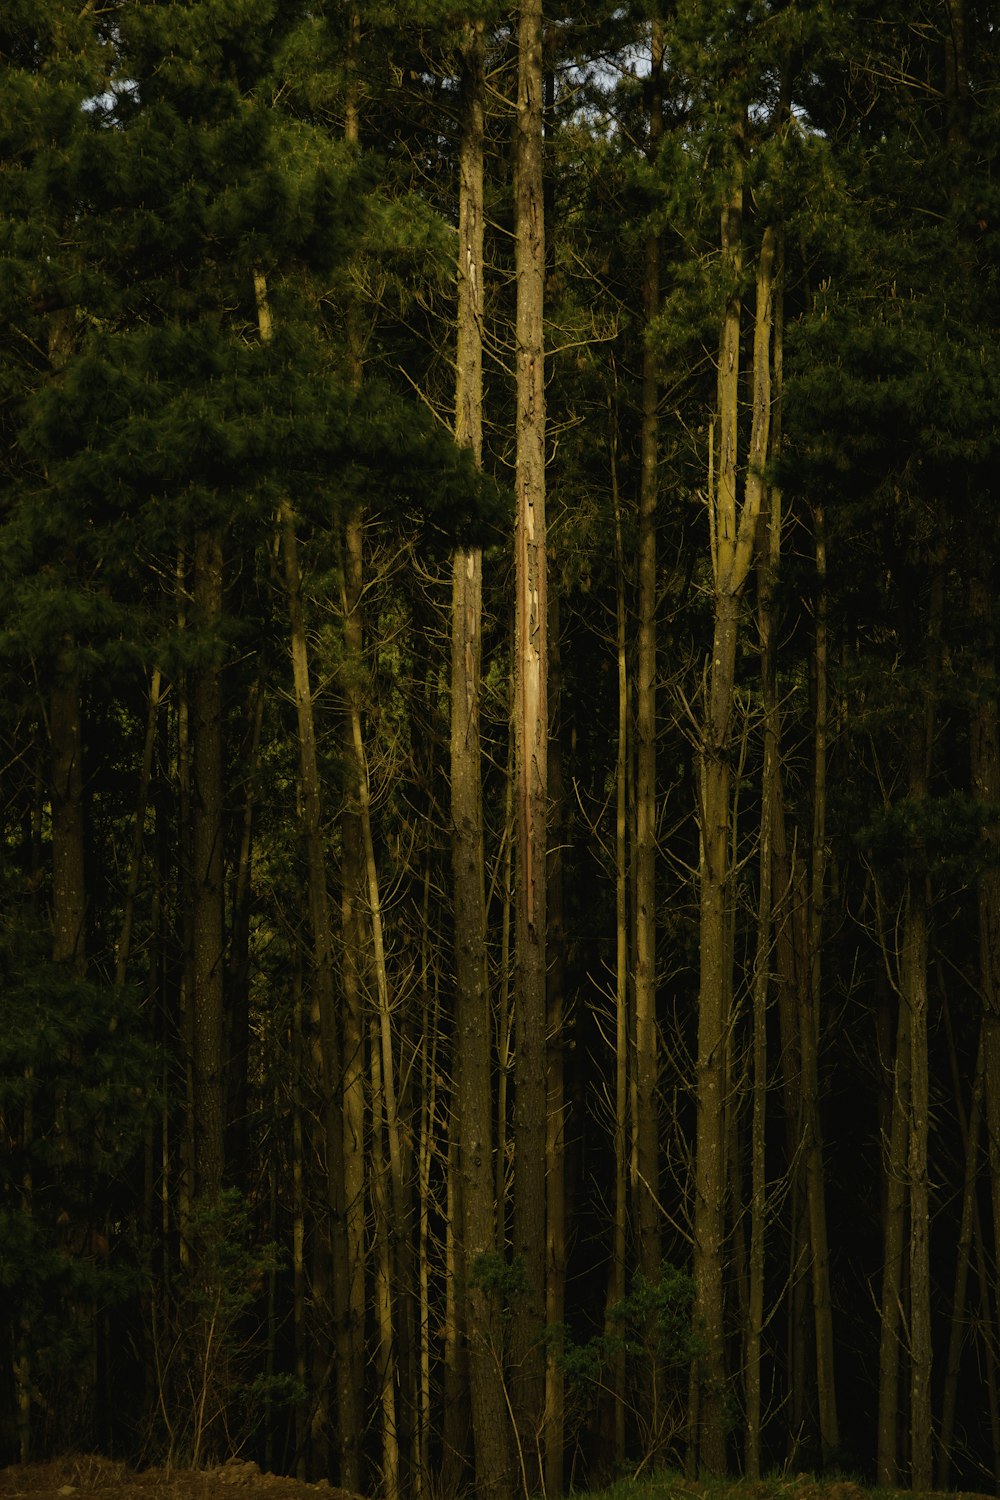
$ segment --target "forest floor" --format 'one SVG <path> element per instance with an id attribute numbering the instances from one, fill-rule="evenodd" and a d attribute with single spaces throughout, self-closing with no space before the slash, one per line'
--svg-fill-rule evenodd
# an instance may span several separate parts
<path id="1" fill-rule="evenodd" d="M 357 1498 L 324 1482 L 304 1483 L 289 1477 L 262 1473 L 254 1462 L 234 1459 L 213 1469 L 197 1470 L 153 1468 L 138 1471 L 97 1456 L 72 1455 L 49 1461 L 0 1469 L 0 1500 L 252 1500 L 345 1500 Z"/>
<path id="2" fill-rule="evenodd" d="M 348 1492 L 330 1486 L 327 1482 L 307 1483 L 285 1476 L 262 1473 L 254 1462 L 233 1459 L 213 1469 L 202 1470 L 153 1468 L 141 1471 L 95 1456 L 73 1455 L 51 1461 L 0 1469 L 0 1500 L 359 1500 Z M 818 1479 L 801 1473 L 796 1476 L 754 1481 L 715 1482 L 705 1486 L 674 1476 L 660 1476 L 616 1484 L 603 1494 L 607 1500 L 730 1500 L 874 1500 L 933 1500 L 930 1496 L 915 1497 L 911 1492 L 866 1489 L 856 1482 L 842 1478 Z M 948 1500 L 988 1500 L 987 1496 L 966 1492 L 948 1491 Z"/>

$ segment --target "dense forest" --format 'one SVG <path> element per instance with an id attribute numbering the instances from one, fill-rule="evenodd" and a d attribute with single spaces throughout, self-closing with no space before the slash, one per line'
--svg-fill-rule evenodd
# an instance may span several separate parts
<path id="1" fill-rule="evenodd" d="M 396 1500 L 548 1494 L 666 1463 L 703 1475 L 835 1467 L 912 1488 L 1000 1485 L 1000 490 L 1000 22 L 989 0 L 645 0 L 509 9 L 480 0 L 3 0 L 0 45 L 0 1463 L 73 1449 L 199 1466 L 239 1452 L 274 1470 Z"/>

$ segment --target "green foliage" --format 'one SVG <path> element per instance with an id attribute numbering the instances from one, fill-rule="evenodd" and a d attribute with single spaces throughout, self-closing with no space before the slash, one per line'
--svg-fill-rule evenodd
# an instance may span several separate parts
<path id="1" fill-rule="evenodd" d="M 471 1285 L 478 1287 L 495 1297 L 506 1316 L 510 1316 L 513 1306 L 531 1290 L 529 1284 L 523 1258 L 514 1256 L 509 1260 L 498 1252 L 487 1252 L 476 1257 L 470 1269 L 469 1278 Z"/>
<path id="2" fill-rule="evenodd" d="M 691 1277 L 670 1264 L 663 1265 L 659 1282 L 651 1283 L 641 1275 L 636 1276 L 624 1301 L 611 1309 L 606 1331 L 580 1343 L 565 1324 L 546 1327 L 546 1341 L 566 1379 L 567 1422 L 577 1432 L 594 1419 L 601 1401 L 615 1386 L 614 1368 L 624 1365 L 626 1401 L 631 1407 L 643 1464 L 666 1458 L 675 1438 L 678 1424 L 665 1417 L 668 1410 L 678 1414 L 690 1364 L 697 1347 L 692 1328 L 694 1285 Z M 648 1429 L 646 1418 L 647 1393 L 653 1381 L 660 1393 L 660 1425 L 655 1432 Z"/>
<path id="3" fill-rule="evenodd" d="M 268 1375 L 262 1371 L 263 1320 L 260 1312 L 265 1278 L 281 1270 L 282 1258 L 275 1244 L 258 1244 L 250 1208 L 237 1188 L 224 1190 L 216 1202 L 197 1201 L 186 1229 L 192 1260 L 166 1281 L 149 1266 L 148 1305 L 151 1319 L 148 1332 L 157 1374 L 158 1400 L 143 1442 L 148 1455 L 197 1466 L 210 1458 L 238 1451 L 265 1407 L 293 1403 L 301 1396 L 299 1384 L 290 1375 Z"/>

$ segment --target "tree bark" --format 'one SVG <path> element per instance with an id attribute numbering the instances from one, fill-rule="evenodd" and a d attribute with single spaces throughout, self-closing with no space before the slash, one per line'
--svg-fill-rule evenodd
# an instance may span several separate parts
<path id="1" fill-rule="evenodd" d="M 656 834 L 657 518 L 659 438 L 659 365 L 650 330 L 660 308 L 660 240 L 655 224 L 646 233 L 644 249 L 643 306 L 646 331 L 642 371 L 641 463 L 638 526 L 638 636 L 636 678 L 635 1018 L 637 1195 L 635 1232 L 639 1270 L 650 1284 L 658 1282 L 660 1270 L 659 1152 L 660 1136 L 658 1113 L 659 1054 L 656 1003 Z M 651 89 L 649 155 L 655 158 L 663 132 L 662 105 L 663 24 L 658 20 L 652 24 Z M 652 1377 L 646 1390 L 654 1404 L 659 1382 Z M 648 1411 L 651 1433 L 658 1429 L 656 1406 Z"/>
<path id="2" fill-rule="evenodd" d="M 481 687 L 482 623 L 482 548 L 458 548 L 453 561 L 451 669 L 451 793 L 456 985 L 457 1095 L 460 1129 L 462 1247 L 466 1279 L 464 1322 L 467 1332 L 476 1491 L 489 1500 L 505 1500 L 511 1489 L 509 1427 L 504 1397 L 500 1308 L 486 1268 L 497 1250 L 494 1195 L 492 1052 L 493 1029 L 487 969 L 487 929 L 479 707 Z M 482 457 L 482 400 L 483 239 L 484 39 L 482 22 L 470 23 L 462 49 L 463 126 L 460 156 L 459 238 L 455 433 L 458 444 L 471 450 L 478 468 Z"/>
<path id="3" fill-rule="evenodd" d="M 515 1163 L 513 1249 L 526 1277 L 514 1318 L 512 1391 L 522 1458 L 532 1489 L 542 1455 L 544 1400 L 544 1361 L 541 1339 L 544 1311 L 546 1219 L 545 1151 L 547 1092 L 546 1061 L 546 938 L 547 926 L 546 839 L 548 738 L 544 352 L 543 321 L 545 267 L 542 150 L 542 0 L 522 0 L 519 24 L 515 164 L 516 369 L 515 708 L 518 879 L 516 884 L 515 967 L 516 1038 L 514 1123 Z"/>
<path id="4" fill-rule="evenodd" d="M 738 160 L 720 222 L 723 263 L 734 288 L 726 305 L 720 341 L 718 385 L 719 456 L 717 482 L 709 507 L 714 594 L 714 630 L 701 749 L 699 1003 L 697 1072 L 694 1234 L 695 1331 L 702 1350 L 692 1369 L 693 1463 L 716 1476 L 726 1470 L 724 1293 L 723 1288 L 726 1180 L 726 1101 L 732 983 L 730 932 L 732 711 L 739 629 L 740 599 L 753 556 L 770 434 L 772 294 L 777 238 L 772 227 L 765 228 L 758 266 L 753 361 L 753 413 L 743 503 L 738 505 L 738 415 L 741 307 L 738 286 L 742 268 L 743 169 Z"/>
<path id="5" fill-rule="evenodd" d="M 225 1088 L 223 865 L 222 765 L 223 755 L 221 672 L 217 644 L 209 643 L 195 677 L 192 695 L 192 847 L 193 883 L 192 956 L 193 964 L 195 1148 L 194 1176 L 196 1194 L 208 1210 L 216 1204 L 222 1183 L 224 1166 Z M 198 532 L 195 545 L 192 626 L 210 636 L 221 623 L 223 600 L 223 559 L 221 534 L 214 529 Z"/>

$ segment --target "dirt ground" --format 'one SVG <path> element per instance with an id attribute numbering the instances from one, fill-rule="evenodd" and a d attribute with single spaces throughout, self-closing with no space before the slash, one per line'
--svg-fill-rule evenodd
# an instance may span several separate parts
<path id="1" fill-rule="evenodd" d="M 0 1500 L 83 1500 L 251 1500 L 318 1500 L 357 1500 L 353 1496 L 326 1483 L 304 1484 L 288 1477 L 263 1474 L 254 1462 L 235 1459 L 208 1471 L 150 1469 L 137 1473 L 120 1464 L 95 1456 L 75 1455 L 42 1463 L 0 1469 Z"/>
<path id="2" fill-rule="evenodd" d="M 0 1469 L 0 1500 L 360 1500 L 326 1482 L 304 1483 L 288 1477 L 262 1473 L 254 1462 L 234 1459 L 214 1469 L 203 1471 L 154 1468 L 139 1472 L 97 1456 L 73 1455 L 47 1462 Z M 855 1482 L 839 1479 L 819 1480 L 804 1474 L 777 1480 L 731 1482 L 723 1487 L 708 1488 L 679 1478 L 667 1488 L 673 1500 L 693 1500 L 714 1494 L 717 1500 L 723 1493 L 731 1500 L 871 1500 L 871 1494 Z M 879 1500 L 945 1500 L 945 1496 L 923 1497 L 882 1490 Z M 947 1500 L 990 1500 L 984 1495 L 949 1493 Z"/>

